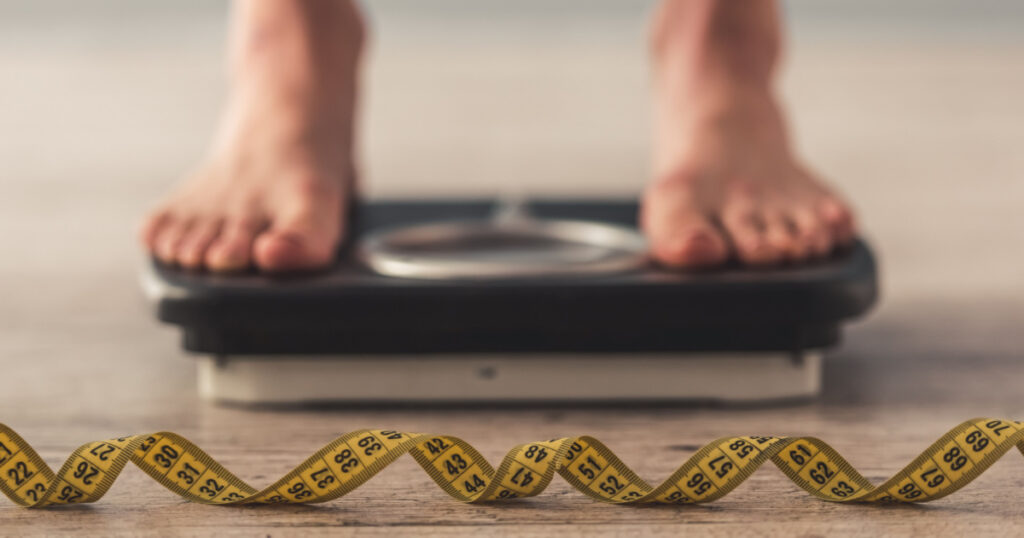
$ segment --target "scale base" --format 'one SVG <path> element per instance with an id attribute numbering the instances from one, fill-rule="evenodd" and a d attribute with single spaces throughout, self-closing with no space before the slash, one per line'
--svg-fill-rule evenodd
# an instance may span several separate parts
<path id="1" fill-rule="evenodd" d="M 222 403 L 291 405 L 300 404 L 345 404 L 479 402 L 520 403 L 554 401 L 577 402 L 608 402 L 695 401 L 733 403 L 748 403 L 809 398 L 818 395 L 821 385 L 821 355 L 820 351 L 739 353 L 735 352 L 628 354 L 556 354 L 422 355 L 257 355 L 201 357 L 198 362 L 198 386 L 201 397 Z"/>

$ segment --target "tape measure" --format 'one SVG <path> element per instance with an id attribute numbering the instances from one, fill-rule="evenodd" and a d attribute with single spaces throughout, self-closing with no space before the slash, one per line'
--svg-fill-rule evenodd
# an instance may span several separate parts
<path id="1" fill-rule="evenodd" d="M 664 482 L 655 487 L 642 480 L 599 440 L 585 436 L 522 444 L 510 450 L 496 470 L 471 445 L 453 436 L 362 429 L 335 439 L 276 482 L 259 491 L 238 478 L 190 441 L 172 432 L 136 435 L 88 443 L 75 450 L 56 474 L 15 431 L 0 423 L 0 489 L 16 503 L 27 507 L 96 502 L 106 493 L 128 461 L 133 463 L 166 488 L 190 501 L 207 504 L 322 503 L 348 494 L 407 451 L 446 493 L 462 502 L 499 501 L 541 494 L 557 472 L 578 491 L 600 501 L 619 504 L 711 502 L 729 493 L 769 459 L 788 477 L 814 497 L 833 502 L 924 502 L 946 496 L 972 481 L 1014 445 L 1024 453 L 1024 422 L 995 419 L 973 419 L 953 428 L 893 477 L 876 488 L 830 446 L 814 437 L 778 437 L 764 436 L 724 437 L 704 446 Z"/>

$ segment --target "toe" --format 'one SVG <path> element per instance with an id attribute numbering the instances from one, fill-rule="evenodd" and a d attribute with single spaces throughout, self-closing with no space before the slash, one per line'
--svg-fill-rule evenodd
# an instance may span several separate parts
<path id="1" fill-rule="evenodd" d="M 268 229 L 256 237 L 253 249 L 253 260 L 260 269 L 271 272 L 310 270 L 325 267 L 333 261 L 338 243 L 344 232 L 340 197 L 329 191 L 306 190 L 299 193 L 274 216 Z"/>
<path id="2" fill-rule="evenodd" d="M 163 225 L 154 241 L 154 253 L 158 259 L 165 263 L 170 264 L 175 263 L 181 242 L 191 227 L 191 222 L 176 220 Z"/>
<path id="3" fill-rule="evenodd" d="M 264 270 L 273 272 L 316 269 L 328 265 L 335 255 L 333 242 L 324 239 L 321 233 L 307 229 L 297 229 L 279 228 L 268 230 L 258 236 L 255 242 L 253 252 L 256 265 Z"/>
<path id="4" fill-rule="evenodd" d="M 819 215 L 809 208 L 795 208 L 790 215 L 790 221 L 796 234 L 797 241 L 807 249 L 807 257 L 822 257 L 828 255 L 832 248 L 833 242 L 831 232 Z"/>
<path id="5" fill-rule="evenodd" d="M 246 269 L 251 264 L 254 238 L 259 230 L 263 227 L 259 221 L 240 219 L 236 219 L 224 223 L 218 235 L 211 242 L 205 252 L 204 260 L 207 268 L 216 272 L 232 272 Z"/>
<path id="6" fill-rule="evenodd" d="M 724 239 L 704 217 L 696 216 L 689 219 L 681 219 L 677 224 L 677 230 L 671 233 L 663 234 L 652 239 L 652 253 L 659 262 L 672 267 L 687 268 L 701 268 L 719 265 L 727 259 L 728 253 L 728 248 Z"/>
<path id="7" fill-rule="evenodd" d="M 157 239 L 165 226 L 171 222 L 172 216 L 170 212 L 165 210 L 156 210 L 145 218 L 139 231 L 139 237 L 141 242 L 150 252 L 155 254 Z"/>
<path id="8" fill-rule="evenodd" d="M 848 206 L 839 200 L 829 196 L 820 202 L 818 208 L 818 216 L 828 228 L 835 243 L 839 245 L 847 245 L 855 238 L 855 220 L 853 215 Z"/>
<path id="9" fill-rule="evenodd" d="M 201 267 L 204 261 L 207 249 L 216 238 L 221 228 L 221 222 L 218 218 L 194 225 L 182 239 L 176 254 L 177 262 L 184 267 L 194 269 Z"/>
<path id="10" fill-rule="evenodd" d="M 748 210 L 730 210 L 723 213 L 722 221 L 732 243 L 737 258 L 745 264 L 755 266 L 774 265 L 782 260 L 782 252 L 769 239 L 765 233 L 766 229 L 764 221 L 756 212 Z"/>
<path id="11" fill-rule="evenodd" d="M 651 244 L 651 253 L 655 260 L 667 266 L 679 268 L 704 268 L 722 264 L 727 260 L 729 252 L 727 242 L 720 232 L 708 219 L 687 190 L 677 185 L 656 187 L 649 192 L 643 205 L 642 224 Z"/>
<path id="12" fill-rule="evenodd" d="M 808 254 L 808 249 L 802 242 L 798 241 L 793 227 L 783 214 L 775 212 L 764 215 L 764 237 L 770 246 L 779 253 L 779 259 L 786 261 L 798 261 L 806 258 Z"/>

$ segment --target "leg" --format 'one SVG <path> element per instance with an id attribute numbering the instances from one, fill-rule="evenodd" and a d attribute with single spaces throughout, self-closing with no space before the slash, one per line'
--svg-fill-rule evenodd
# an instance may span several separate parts
<path id="1" fill-rule="evenodd" d="M 775 0 L 664 0 L 655 15 L 652 39 L 656 119 L 653 180 L 645 195 L 642 223 L 652 243 L 653 256 L 669 266 L 691 268 L 717 265 L 733 257 L 750 266 L 802 261 L 828 254 L 834 247 L 851 241 L 855 232 L 849 207 L 797 161 L 788 140 L 785 120 L 773 92 L 773 80 L 780 47 L 780 30 Z"/>
<path id="2" fill-rule="evenodd" d="M 234 271 L 254 265 L 268 271 L 307 269 L 328 265 L 342 236 L 345 214 L 354 179 L 352 144 L 359 61 L 364 29 L 357 8 L 348 0 L 235 0 L 232 19 L 231 64 L 232 88 L 217 137 L 206 163 L 147 217 L 141 233 L 143 243 L 160 260 L 190 268 L 204 267 L 216 271 Z"/>

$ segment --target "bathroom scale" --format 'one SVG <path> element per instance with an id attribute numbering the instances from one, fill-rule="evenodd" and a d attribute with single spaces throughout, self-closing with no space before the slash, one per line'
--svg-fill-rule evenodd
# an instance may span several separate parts
<path id="1" fill-rule="evenodd" d="M 280 404 L 361 403 L 705 400 L 743 402 L 813 397 L 820 391 L 823 352 L 839 344 L 842 324 L 865 313 L 877 299 L 875 258 L 863 240 L 824 259 L 800 265 L 755 270 L 734 265 L 701 272 L 661 268 L 647 257 L 645 240 L 637 229 L 638 207 L 633 200 L 549 200 L 502 203 L 492 200 L 388 200 L 361 202 L 352 213 L 349 238 L 331 268 L 313 273 L 217 275 L 149 262 L 143 273 L 143 287 L 161 321 L 181 327 L 184 349 L 197 356 L 200 395 L 219 402 Z"/>

